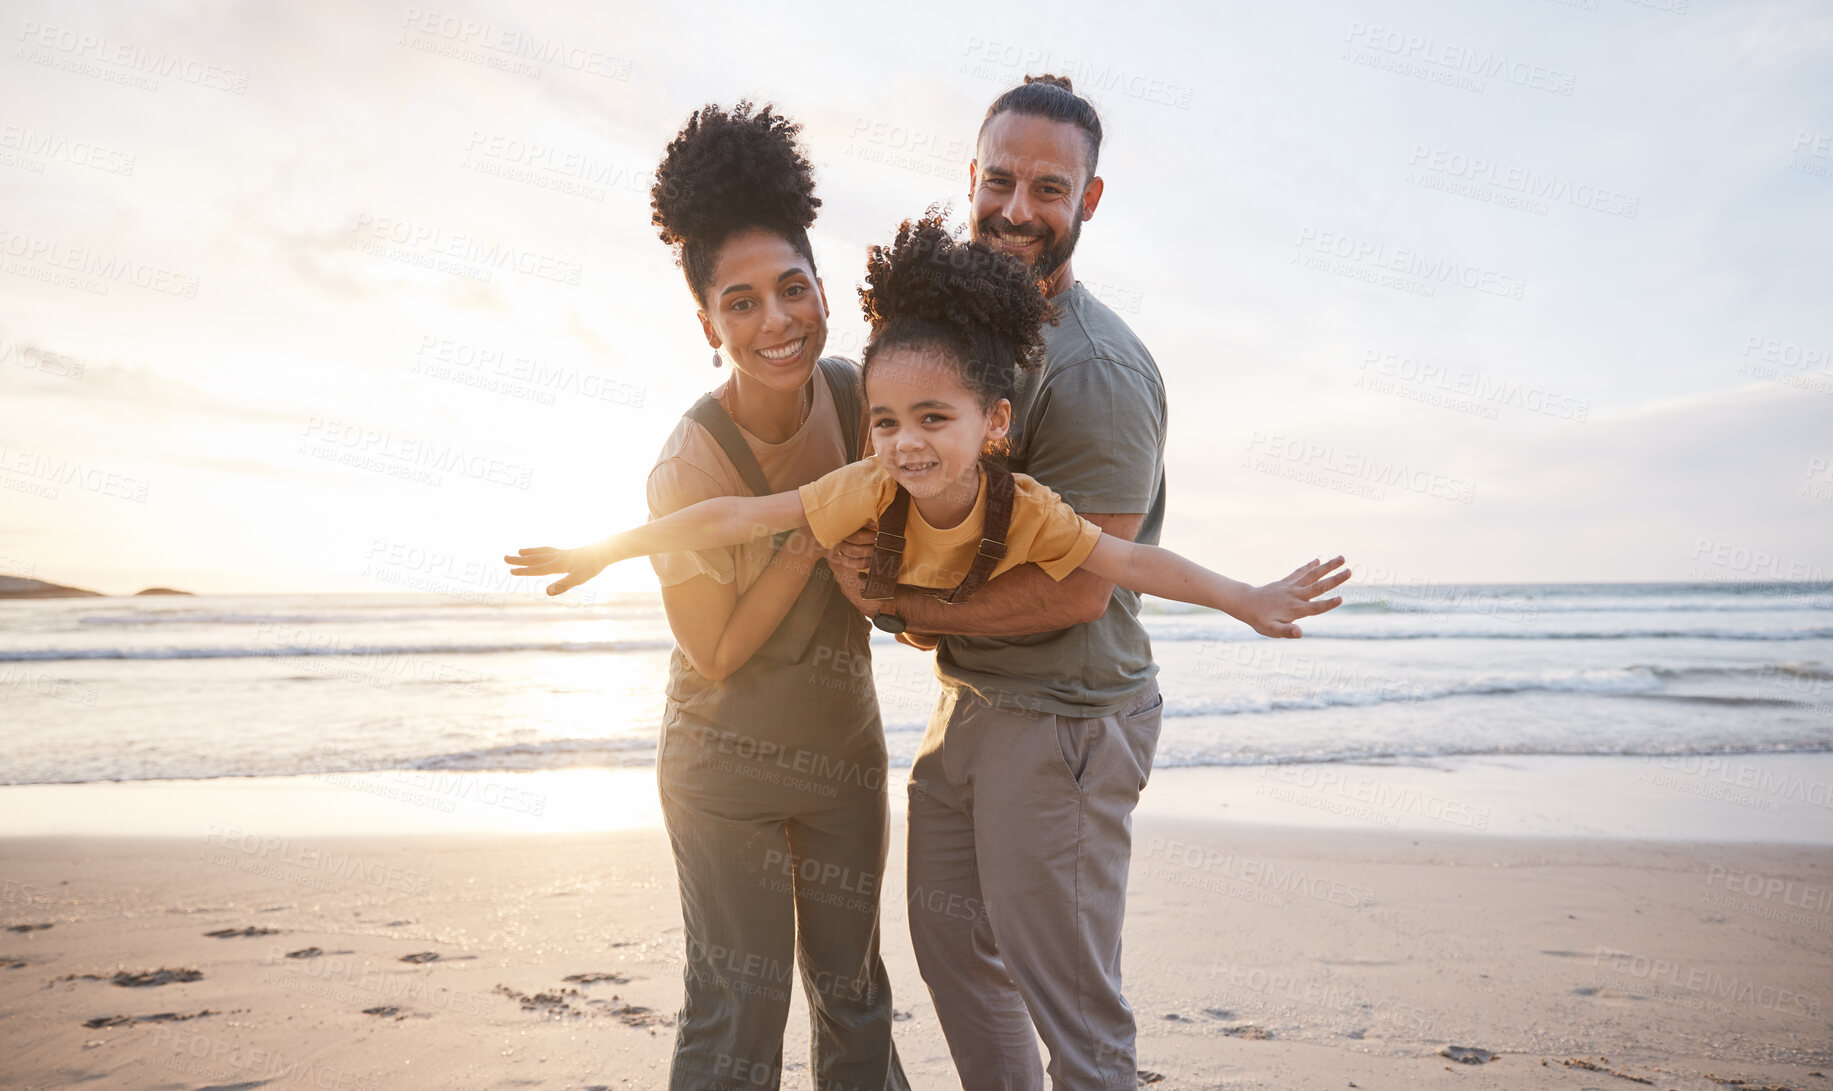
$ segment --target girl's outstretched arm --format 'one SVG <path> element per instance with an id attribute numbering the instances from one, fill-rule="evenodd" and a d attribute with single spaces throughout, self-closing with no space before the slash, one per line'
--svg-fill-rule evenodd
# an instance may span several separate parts
<path id="1" fill-rule="evenodd" d="M 1303 635 L 1294 620 L 1328 611 L 1341 603 L 1341 596 L 1315 602 L 1317 596 L 1338 586 L 1352 575 L 1348 569 L 1331 574 L 1343 561 L 1343 557 L 1302 565 L 1286 578 L 1261 587 L 1253 587 L 1210 570 L 1165 548 L 1128 541 L 1104 533 L 1081 567 L 1116 584 L 1143 593 L 1214 608 L 1234 616 L 1265 636 L 1296 638 Z"/>
<path id="2" fill-rule="evenodd" d="M 619 532 L 588 546 L 562 550 L 549 547 L 525 548 L 503 559 L 512 566 L 511 575 L 567 574 L 545 590 L 555 596 L 596 576 L 606 566 L 631 558 L 661 553 L 684 552 L 740 544 L 781 531 L 802 529 L 809 526 L 798 491 L 790 491 L 761 497 L 724 496 L 705 500 L 634 528 Z"/>

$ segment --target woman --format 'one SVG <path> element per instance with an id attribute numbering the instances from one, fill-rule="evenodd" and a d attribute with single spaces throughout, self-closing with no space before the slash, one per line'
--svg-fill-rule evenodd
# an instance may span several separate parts
<path id="1" fill-rule="evenodd" d="M 891 1040 L 892 1001 L 879 951 L 878 901 L 888 844 L 884 737 L 868 663 L 868 625 L 838 591 L 810 541 L 801 534 L 652 559 L 675 637 L 657 765 L 663 813 L 675 855 L 685 926 L 686 982 L 669 1087 L 778 1087 L 792 976 L 797 968 L 811 1008 L 812 1069 L 817 1087 L 907 1089 Z M 653 191 L 654 224 L 677 253 L 716 367 L 731 364 L 729 380 L 695 406 L 670 435 L 647 481 L 652 518 L 714 496 L 764 494 L 798 486 L 857 458 L 862 429 L 858 369 L 846 360 L 822 360 L 828 310 L 806 233 L 817 208 L 810 165 L 796 145 L 797 124 L 742 102 L 730 112 L 710 105 L 695 113 L 665 151 Z"/>
<path id="2" fill-rule="evenodd" d="M 837 591 L 804 537 L 654 559 L 675 637 L 657 775 L 681 891 L 688 965 L 669 1086 L 682 1089 L 730 1083 L 753 1087 L 777 1086 L 793 968 L 798 966 L 811 1011 L 812 1069 L 818 1087 L 906 1088 L 891 1040 L 891 995 L 879 952 L 878 897 L 887 848 L 884 739 L 872 679 L 848 669 L 868 655 L 868 625 Z M 711 105 L 693 115 L 666 151 L 653 189 L 654 223 L 677 252 L 716 364 L 731 363 L 732 377 L 677 425 L 648 479 L 650 513 L 660 515 L 711 496 L 767 492 L 796 486 L 851 460 L 859 443 L 858 372 L 843 360 L 817 365 L 825 345 L 827 306 L 806 233 L 817 208 L 810 165 L 795 144 L 798 125 L 742 102 L 730 114 Z"/>

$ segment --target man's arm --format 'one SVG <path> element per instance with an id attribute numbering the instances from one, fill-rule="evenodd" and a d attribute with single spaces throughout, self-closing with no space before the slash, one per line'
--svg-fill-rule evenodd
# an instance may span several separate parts
<path id="1" fill-rule="evenodd" d="M 926 594 L 899 590 L 891 604 L 913 633 L 1005 637 L 1058 630 L 1097 619 L 1105 612 L 1115 584 L 1079 568 L 1057 582 L 1035 565 L 1022 564 L 987 582 L 966 601 L 952 606 Z M 857 574 L 869 564 L 875 531 L 863 530 L 838 543 L 829 554 L 840 588 L 867 617 L 885 610 L 884 602 L 862 598 L 863 581 Z M 1107 533 L 1131 541 L 1144 519 L 1143 513 L 1082 515 Z"/>

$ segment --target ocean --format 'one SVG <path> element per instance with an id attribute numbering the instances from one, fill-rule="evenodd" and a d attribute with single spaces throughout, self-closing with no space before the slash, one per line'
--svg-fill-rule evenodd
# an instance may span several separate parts
<path id="1" fill-rule="evenodd" d="M 573 607 L 534 595 L 405 593 L 121 597 L 0 601 L 0 785 L 320 774 L 384 770 L 520 770 L 652 764 L 671 638 L 656 594 L 615 595 Z M 1833 585 L 1822 583 L 1353 586 L 1341 609 L 1306 621 L 1299 641 L 1263 640 L 1229 617 L 1179 604 L 1149 603 L 1145 614 L 1166 703 L 1157 767 L 1426 760 L 1467 755 L 1707 755 L 1833 751 Z M 929 657 L 874 634 L 872 660 L 821 665 L 853 685 L 870 676 L 879 694 L 893 766 L 909 765 L 938 692 Z"/>

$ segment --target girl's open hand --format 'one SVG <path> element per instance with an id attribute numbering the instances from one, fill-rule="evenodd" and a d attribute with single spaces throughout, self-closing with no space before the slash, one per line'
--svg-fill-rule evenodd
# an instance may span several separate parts
<path id="1" fill-rule="evenodd" d="M 1345 559 L 1339 556 L 1327 562 L 1314 561 L 1301 566 L 1285 578 L 1253 590 L 1241 619 L 1263 635 L 1278 638 L 1297 638 L 1303 636 L 1300 628 L 1293 622 L 1298 618 L 1323 613 L 1341 604 L 1341 595 L 1318 601 L 1317 596 L 1337 587 L 1351 576 L 1350 569 L 1331 574 Z"/>
<path id="2" fill-rule="evenodd" d="M 558 595 L 595 577 L 606 567 L 607 562 L 595 548 L 556 549 L 552 547 L 523 548 L 513 555 L 505 555 L 504 560 L 512 566 L 511 574 L 518 576 L 535 576 L 566 573 L 565 577 L 547 586 L 546 591 L 549 596 Z"/>

